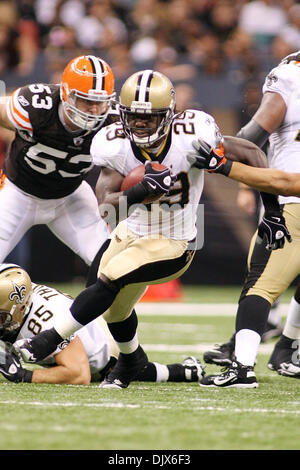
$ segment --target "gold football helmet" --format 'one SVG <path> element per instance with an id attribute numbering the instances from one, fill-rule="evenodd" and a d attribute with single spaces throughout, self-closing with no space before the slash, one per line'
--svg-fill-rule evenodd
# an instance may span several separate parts
<path id="1" fill-rule="evenodd" d="M 144 70 L 131 75 L 125 82 L 121 90 L 119 103 L 120 115 L 124 130 L 126 136 L 138 146 L 143 147 L 149 147 L 156 143 L 168 133 L 172 119 L 174 115 L 175 103 L 175 90 L 170 80 L 164 74 L 151 70 Z"/>
<path id="2" fill-rule="evenodd" d="M 6 336 L 18 331 L 22 323 L 26 308 L 30 301 L 32 289 L 31 279 L 26 271 L 17 265 L 11 264 L 0 264 L 0 338 L 5 339 Z"/>

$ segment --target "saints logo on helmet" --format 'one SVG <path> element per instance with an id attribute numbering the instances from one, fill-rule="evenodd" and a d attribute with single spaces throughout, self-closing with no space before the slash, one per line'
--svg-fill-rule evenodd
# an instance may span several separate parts
<path id="1" fill-rule="evenodd" d="M 64 70 L 62 78 L 60 93 L 64 111 L 71 122 L 78 127 L 89 131 L 98 129 L 103 123 L 107 116 L 112 102 L 115 98 L 114 85 L 114 76 L 110 67 L 105 61 L 97 57 L 90 55 L 78 57 L 70 61 Z M 93 113 L 85 110 L 80 105 L 80 100 L 89 103 L 89 108 L 93 102 L 95 110 Z"/>
<path id="2" fill-rule="evenodd" d="M 31 280 L 27 272 L 18 266 L 13 264 L 0 264 L 0 338 L 7 340 L 14 340 L 14 337 L 18 332 L 22 323 L 26 309 L 30 301 L 32 289 L 32 285 Z"/>
<path id="3" fill-rule="evenodd" d="M 121 90 L 119 107 L 120 111 L 120 116 L 126 136 L 138 146 L 143 147 L 150 147 L 159 142 L 168 132 L 174 115 L 175 103 L 175 90 L 170 80 L 164 75 L 158 72 L 151 70 L 146 70 L 136 73 L 129 77 L 124 84 Z"/>

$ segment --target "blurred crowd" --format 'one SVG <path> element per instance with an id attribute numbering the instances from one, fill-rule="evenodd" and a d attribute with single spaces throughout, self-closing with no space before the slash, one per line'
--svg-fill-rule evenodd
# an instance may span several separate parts
<path id="1" fill-rule="evenodd" d="M 153 68 L 167 74 L 180 91 L 178 106 L 200 107 L 205 110 L 230 108 L 244 113 L 239 119 L 247 121 L 261 92 L 261 85 L 265 74 L 287 54 L 300 48 L 300 3 L 294 0 L 81 0 L 0 0 L 0 76 L 8 88 L 14 88 L 23 84 L 36 81 L 59 82 L 62 69 L 71 57 L 89 52 L 101 56 L 111 65 L 115 74 L 117 92 L 125 78 L 138 69 Z M 247 105 L 245 110 L 245 96 Z"/>

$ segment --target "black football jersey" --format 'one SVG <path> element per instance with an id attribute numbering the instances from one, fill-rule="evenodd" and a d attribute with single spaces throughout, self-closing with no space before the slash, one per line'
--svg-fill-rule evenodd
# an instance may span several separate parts
<path id="1" fill-rule="evenodd" d="M 8 116 L 16 128 L 15 138 L 11 144 L 8 155 L 5 160 L 4 170 L 7 177 L 22 190 L 34 196 L 44 199 L 54 199 L 66 196 L 73 192 L 81 183 L 84 176 L 93 166 L 90 154 L 90 145 L 96 131 L 86 134 L 86 130 L 75 134 L 66 130 L 59 117 L 60 93 L 60 85 L 46 84 L 33 84 L 17 89 L 10 99 L 7 109 Z"/>

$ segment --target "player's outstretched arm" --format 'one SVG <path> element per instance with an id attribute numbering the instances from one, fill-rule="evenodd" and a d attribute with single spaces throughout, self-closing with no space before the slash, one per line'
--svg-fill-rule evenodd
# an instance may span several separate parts
<path id="1" fill-rule="evenodd" d="M 267 161 L 265 153 L 256 145 L 249 141 L 235 137 L 225 136 L 224 138 L 224 142 L 216 149 L 212 147 L 202 139 L 200 138 L 192 142 L 193 147 L 193 151 L 188 152 L 187 158 L 192 165 L 200 169 L 206 169 L 212 172 L 225 174 L 227 176 L 232 163 L 234 161 L 261 168 L 267 168 Z"/>
<path id="2" fill-rule="evenodd" d="M 228 159 L 232 161 L 236 161 L 252 166 L 262 168 L 267 168 L 267 158 L 264 152 L 255 144 L 247 140 L 241 138 L 230 136 L 224 136 L 223 146 L 224 148 L 224 153 Z"/>
<path id="3" fill-rule="evenodd" d="M 255 189 L 277 195 L 290 196 L 295 196 L 300 197 L 300 174 L 296 173 L 288 173 L 281 170 L 267 168 L 263 169 L 260 169 L 247 166 L 238 162 L 233 162 L 228 176 L 232 179 L 242 182 Z"/>
<path id="4" fill-rule="evenodd" d="M 203 140 L 199 139 L 192 143 L 195 151 L 188 153 L 188 159 L 194 162 L 194 165 L 200 169 L 205 169 L 212 173 L 220 173 L 230 178 L 245 184 L 257 190 L 277 195 L 290 196 L 296 196 L 300 197 L 300 173 L 288 173 L 280 170 L 267 168 L 256 168 L 239 162 L 233 161 L 226 156 L 223 150 L 213 148 Z"/>

